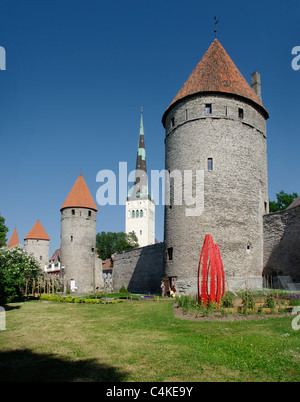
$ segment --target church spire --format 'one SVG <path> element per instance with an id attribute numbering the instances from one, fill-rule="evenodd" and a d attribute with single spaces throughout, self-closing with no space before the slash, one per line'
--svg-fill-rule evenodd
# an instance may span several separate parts
<path id="1" fill-rule="evenodd" d="M 132 194 L 131 198 L 149 198 L 148 182 L 147 173 L 146 160 L 146 156 L 144 136 L 143 115 L 143 108 L 141 108 L 140 128 L 139 135 L 138 148 L 136 162 L 136 166 L 134 194 Z"/>

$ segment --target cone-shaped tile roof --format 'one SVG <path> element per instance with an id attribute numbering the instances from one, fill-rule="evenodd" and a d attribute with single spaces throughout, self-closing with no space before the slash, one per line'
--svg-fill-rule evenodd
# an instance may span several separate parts
<path id="1" fill-rule="evenodd" d="M 24 240 L 29 239 L 47 240 L 51 240 L 39 220 L 37 220 L 37 221 L 33 227 L 24 239 Z"/>
<path id="2" fill-rule="evenodd" d="M 219 41 L 215 39 L 210 46 L 203 57 L 193 71 L 165 112 L 162 120 L 164 125 L 166 115 L 169 110 L 175 103 L 188 96 L 201 92 L 221 92 L 240 96 L 253 102 L 260 107 L 267 118 L 268 114 L 261 101 L 249 85 L 227 53 Z"/>
<path id="3" fill-rule="evenodd" d="M 61 208 L 61 210 L 65 208 L 79 207 L 84 208 L 92 209 L 98 212 L 98 210 L 89 190 L 85 181 L 81 173 L 80 174 Z"/>
<path id="4" fill-rule="evenodd" d="M 19 243 L 20 245 L 18 236 L 17 231 L 15 228 L 14 231 L 10 240 L 8 244 L 8 248 L 10 248 L 18 245 Z"/>

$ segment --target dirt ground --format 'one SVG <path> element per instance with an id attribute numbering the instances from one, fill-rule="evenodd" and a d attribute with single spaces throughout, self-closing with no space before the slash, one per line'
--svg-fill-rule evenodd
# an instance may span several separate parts
<path id="1" fill-rule="evenodd" d="M 269 318 L 286 317 L 291 316 L 291 312 L 286 313 L 254 314 L 245 315 L 243 314 L 234 313 L 224 316 L 220 313 L 216 312 L 215 313 L 211 313 L 207 316 L 200 316 L 196 317 L 194 313 L 190 312 L 186 312 L 183 308 L 181 308 L 174 304 L 174 317 L 176 318 L 189 320 L 196 321 L 231 321 L 254 320 L 259 320 Z"/>

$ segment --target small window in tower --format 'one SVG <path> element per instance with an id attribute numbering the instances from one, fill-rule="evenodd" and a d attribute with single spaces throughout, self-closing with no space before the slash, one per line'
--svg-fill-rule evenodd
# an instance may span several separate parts
<path id="1" fill-rule="evenodd" d="M 264 202 L 265 212 L 267 212 L 267 202 Z"/>
<path id="2" fill-rule="evenodd" d="M 213 158 L 208 158 L 208 171 L 212 171 L 213 169 Z"/>
<path id="3" fill-rule="evenodd" d="M 42 256 L 40 256 L 40 261 L 42 261 Z"/>
<path id="4" fill-rule="evenodd" d="M 140 235 L 142 235 L 142 230 L 140 230 Z"/>
<path id="5" fill-rule="evenodd" d="M 243 119 L 244 117 L 244 110 L 241 108 L 238 109 L 238 114 L 239 118 Z"/>
<path id="6" fill-rule="evenodd" d="M 212 104 L 206 104 L 205 107 L 205 114 L 211 114 L 212 112 Z"/>
<path id="7" fill-rule="evenodd" d="M 139 215 L 139 210 L 136 210 L 136 216 L 138 219 Z"/>
<path id="8" fill-rule="evenodd" d="M 91 253 L 94 254 L 94 247 L 91 248 Z"/>
<path id="9" fill-rule="evenodd" d="M 228 116 L 228 108 L 229 107 L 225 106 L 225 116 Z"/>
<path id="10" fill-rule="evenodd" d="M 171 127 L 174 127 L 175 125 L 175 119 L 176 118 L 172 117 L 171 122 Z"/>
<path id="11" fill-rule="evenodd" d="M 91 211 L 89 209 L 88 214 L 88 216 L 91 217 Z"/>
<path id="12" fill-rule="evenodd" d="M 143 210 L 140 210 L 140 216 L 142 219 L 143 215 Z"/>
<path id="13" fill-rule="evenodd" d="M 133 209 L 132 214 L 132 218 L 135 218 L 135 211 Z"/>
<path id="14" fill-rule="evenodd" d="M 75 215 L 75 211 L 76 210 L 72 209 L 72 215 Z"/>
<path id="15" fill-rule="evenodd" d="M 169 261 L 173 260 L 173 247 L 171 247 L 167 249 L 167 254 L 166 258 L 167 256 L 167 261 Z"/>
<path id="16" fill-rule="evenodd" d="M 186 119 L 187 121 L 188 119 L 188 110 L 187 108 L 185 112 L 186 116 L 185 115 Z"/>
<path id="17" fill-rule="evenodd" d="M 71 235 L 71 242 L 73 242 L 73 235 Z"/>

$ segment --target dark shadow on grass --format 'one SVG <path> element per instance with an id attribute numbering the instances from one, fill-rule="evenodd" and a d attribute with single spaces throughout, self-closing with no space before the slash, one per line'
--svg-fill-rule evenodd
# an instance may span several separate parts
<path id="1" fill-rule="evenodd" d="M 21 350 L 7 351 L 0 352 L 0 382 L 68 382 L 81 381 L 104 382 L 119 382 L 126 381 L 127 374 L 119 369 L 100 362 L 95 359 L 72 361 L 68 359 L 58 358 L 57 356 L 49 354 L 38 354 L 26 349 Z"/>

